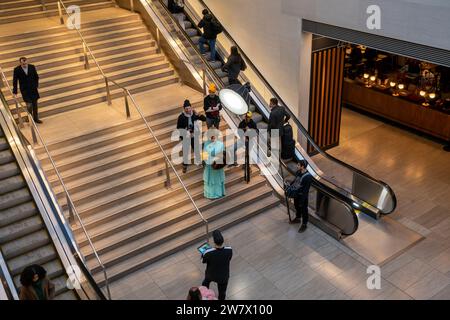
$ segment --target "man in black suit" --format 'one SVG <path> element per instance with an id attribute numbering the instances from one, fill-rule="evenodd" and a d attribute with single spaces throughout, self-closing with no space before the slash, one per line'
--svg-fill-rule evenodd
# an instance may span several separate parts
<path id="1" fill-rule="evenodd" d="M 298 231 L 298 232 L 302 233 L 306 230 L 309 216 L 308 207 L 309 190 L 313 179 L 312 175 L 308 172 L 307 167 L 308 163 L 304 160 L 299 160 L 297 164 L 298 171 L 297 171 L 295 180 L 294 180 L 293 184 L 295 184 L 299 187 L 298 190 L 297 195 L 294 199 L 294 204 L 296 211 L 296 218 L 290 223 L 298 223 L 302 222 L 301 226 Z"/>
<path id="2" fill-rule="evenodd" d="M 15 98 L 17 98 L 17 84 L 20 83 L 20 91 L 23 99 L 27 106 L 28 112 L 32 115 L 35 122 L 38 123 L 42 123 L 38 116 L 38 99 L 40 98 L 38 90 L 39 82 L 39 77 L 36 69 L 34 65 L 28 63 L 26 57 L 21 57 L 19 60 L 21 64 L 14 69 L 13 78 L 13 93 Z"/>
<path id="3" fill-rule="evenodd" d="M 214 247 L 205 251 L 202 256 L 202 262 L 207 264 L 205 275 L 202 285 L 209 288 L 211 282 L 216 282 L 218 287 L 219 294 L 218 299 L 221 300 L 225 300 L 226 296 L 226 292 L 230 275 L 230 264 L 233 254 L 232 248 L 229 246 L 224 246 L 224 240 L 223 236 L 219 230 L 216 230 L 212 232 L 214 243 Z"/>

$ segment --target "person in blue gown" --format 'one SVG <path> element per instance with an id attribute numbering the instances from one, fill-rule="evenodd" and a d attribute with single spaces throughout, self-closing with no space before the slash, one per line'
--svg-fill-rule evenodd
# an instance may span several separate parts
<path id="1" fill-rule="evenodd" d="M 218 130 L 208 130 L 211 131 L 210 138 L 206 142 L 204 146 L 204 153 L 206 158 L 203 176 L 204 184 L 204 194 L 205 198 L 212 199 L 216 199 L 224 197 L 226 195 L 225 190 L 225 176 L 224 167 L 218 169 L 214 169 L 213 166 L 214 161 L 220 164 L 219 159 L 223 161 L 224 144 L 217 139 L 218 135 Z"/>

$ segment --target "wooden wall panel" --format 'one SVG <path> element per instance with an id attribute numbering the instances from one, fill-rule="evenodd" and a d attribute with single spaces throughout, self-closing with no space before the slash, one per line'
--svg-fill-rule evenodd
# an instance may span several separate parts
<path id="1" fill-rule="evenodd" d="M 344 48 L 333 48 L 321 51 L 312 53 L 310 103 L 309 132 L 319 146 L 325 149 L 338 145 L 339 141 L 341 114 L 342 86 L 343 79 L 344 57 Z M 313 148 L 309 147 L 309 152 L 314 152 Z"/>

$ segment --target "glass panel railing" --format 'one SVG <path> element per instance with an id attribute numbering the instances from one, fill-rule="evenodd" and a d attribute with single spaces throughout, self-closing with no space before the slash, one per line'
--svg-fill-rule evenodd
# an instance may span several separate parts
<path id="1" fill-rule="evenodd" d="M 289 107 L 270 85 L 269 83 L 227 31 L 225 27 L 223 33 L 219 35 L 217 41 L 220 53 L 220 45 L 224 48 L 228 48 L 233 45 L 237 47 L 245 60 L 248 67 L 245 71 L 241 72 L 241 81 L 251 83 L 253 92 L 260 101 L 259 107 L 261 112 L 265 117 L 269 116 L 268 102 L 270 98 L 275 97 L 284 105 L 291 116 L 291 123 L 294 129 L 302 143 L 297 143 L 297 157 L 306 159 L 310 165 L 310 172 L 315 175 L 316 179 L 339 192 L 354 202 L 355 207 L 363 207 L 369 211 L 385 214 L 393 212 L 396 206 L 396 198 L 392 189 L 385 183 L 376 179 L 344 162 L 330 155 L 316 144 L 314 140 Z M 196 23 L 199 22 L 201 11 L 206 8 L 211 12 L 203 0 L 186 0 L 185 10 Z M 224 57 L 227 52 L 221 52 Z M 164 0 L 159 0 L 158 2 L 164 3 Z"/>

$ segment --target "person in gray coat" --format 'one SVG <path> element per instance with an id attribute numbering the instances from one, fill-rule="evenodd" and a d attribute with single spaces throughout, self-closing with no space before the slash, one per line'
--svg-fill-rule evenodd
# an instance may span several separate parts
<path id="1" fill-rule="evenodd" d="M 226 72 L 228 73 L 229 85 L 236 84 L 241 84 L 238 80 L 238 78 L 240 71 L 244 71 L 247 67 L 247 66 L 244 60 L 241 56 L 238 51 L 238 49 L 235 45 L 230 48 L 231 53 L 227 60 L 226 64 L 222 67 L 222 71 Z"/>

